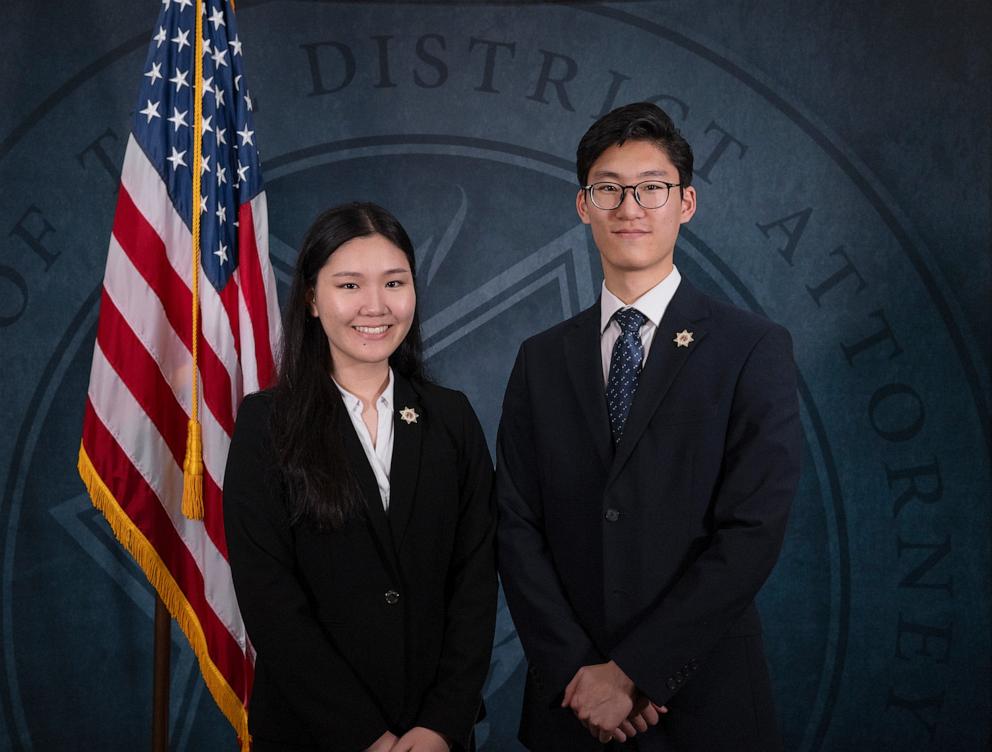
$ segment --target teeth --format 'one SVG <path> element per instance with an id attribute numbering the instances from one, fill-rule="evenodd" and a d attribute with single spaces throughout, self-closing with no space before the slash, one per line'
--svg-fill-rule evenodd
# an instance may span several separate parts
<path id="1" fill-rule="evenodd" d="M 358 332 L 368 334 L 379 334 L 384 333 L 388 328 L 387 324 L 380 326 L 375 327 L 363 326 L 358 326 L 354 327 Z"/>

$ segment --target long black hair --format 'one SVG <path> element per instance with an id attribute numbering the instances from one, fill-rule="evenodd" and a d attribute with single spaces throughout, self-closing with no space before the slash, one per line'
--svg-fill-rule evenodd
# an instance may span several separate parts
<path id="1" fill-rule="evenodd" d="M 307 232 L 295 268 L 290 295 L 284 316 L 283 344 L 273 396 L 272 424 L 274 445 L 287 487 L 291 523 L 308 522 L 323 530 L 338 528 L 361 511 L 365 502 L 346 457 L 341 436 L 336 427 L 344 407 L 339 392 L 331 378 L 333 364 L 327 337 L 318 318 L 311 316 L 309 309 L 319 272 L 333 252 L 352 239 L 379 234 L 405 253 L 415 279 L 415 254 L 410 238 L 397 219 L 377 204 L 356 202 L 329 209 L 318 216 Z M 394 371 L 411 380 L 423 379 L 422 347 L 418 311 L 415 307 L 410 331 L 388 360 Z"/>

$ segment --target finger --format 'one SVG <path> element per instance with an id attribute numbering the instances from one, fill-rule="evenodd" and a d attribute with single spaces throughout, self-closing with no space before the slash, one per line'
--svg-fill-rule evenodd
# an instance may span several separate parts
<path id="1" fill-rule="evenodd" d="M 644 732 L 647 730 L 649 725 L 642 712 L 633 716 L 629 719 L 638 732 Z"/>
<path id="2" fill-rule="evenodd" d="M 667 706 L 661 706 L 651 702 L 653 708 L 660 714 L 665 714 L 669 712 Z"/>
<path id="3" fill-rule="evenodd" d="M 582 669 L 578 669 L 572 679 L 565 687 L 565 692 L 562 698 L 562 707 L 570 706 L 575 708 L 575 697 L 579 692 L 579 682 L 581 681 L 582 673 Z"/>
<path id="4" fill-rule="evenodd" d="M 625 736 L 629 738 L 635 736 L 639 730 L 628 720 L 624 720 L 619 726 L 619 730 L 623 732 Z M 644 729 L 640 730 L 646 730 L 646 724 Z"/>
<path id="5" fill-rule="evenodd" d="M 659 722 L 659 716 L 653 705 L 649 704 L 642 710 L 640 715 L 647 725 L 654 726 Z"/>
<path id="6" fill-rule="evenodd" d="M 626 737 L 618 730 L 615 732 L 601 731 L 597 737 L 600 742 L 605 744 L 615 739 L 617 741 L 621 743 L 626 742 Z"/>
<path id="7" fill-rule="evenodd" d="M 568 684 L 565 689 L 562 702 L 561 707 L 565 707 L 570 705 L 577 684 L 578 674 L 576 674 Z"/>

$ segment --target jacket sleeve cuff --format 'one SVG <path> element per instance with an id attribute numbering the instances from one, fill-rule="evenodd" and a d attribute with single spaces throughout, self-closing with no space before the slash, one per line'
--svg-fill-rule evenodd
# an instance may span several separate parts
<path id="1" fill-rule="evenodd" d="M 481 698 L 474 714 L 467 714 L 463 709 L 453 708 L 441 703 L 428 699 L 414 724 L 430 729 L 444 736 L 452 745 L 452 751 L 468 750 L 474 726 L 481 717 Z M 467 716 L 471 715 L 471 720 L 466 720 Z"/>

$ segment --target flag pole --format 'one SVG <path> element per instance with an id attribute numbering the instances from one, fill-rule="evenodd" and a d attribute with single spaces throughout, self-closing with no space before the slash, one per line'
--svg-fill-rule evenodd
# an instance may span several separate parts
<path id="1" fill-rule="evenodd" d="M 152 752 L 169 752 L 169 699 L 171 660 L 171 616 L 161 597 L 156 592 L 155 599 L 153 676 L 152 729 Z"/>

